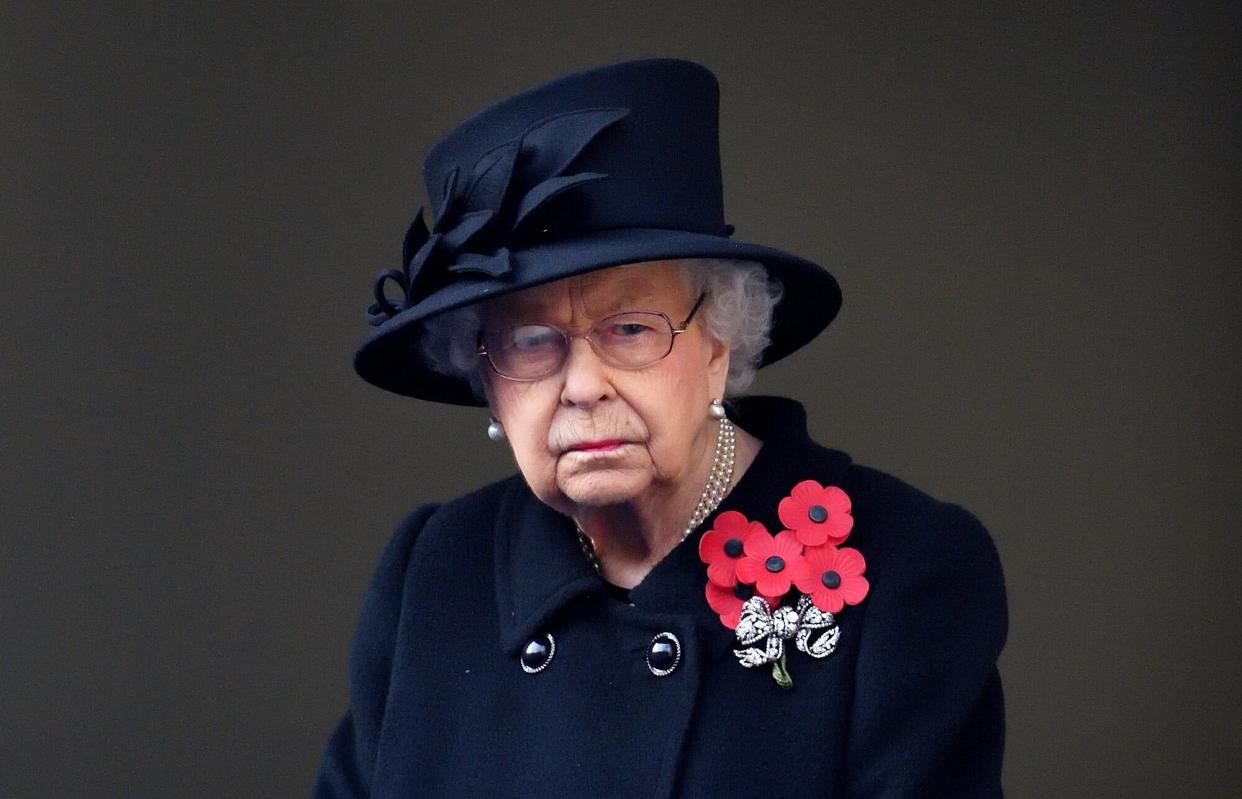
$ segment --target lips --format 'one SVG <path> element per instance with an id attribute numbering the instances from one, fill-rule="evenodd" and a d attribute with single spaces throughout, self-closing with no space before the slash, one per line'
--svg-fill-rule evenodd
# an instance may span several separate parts
<path id="1" fill-rule="evenodd" d="M 604 440 L 582 442 L 569 446 L 565 451 L 574 452 L 594 453 L 597 452 L 608 452 L 614 450 L 628 442 L 622 439 L 606 439 Z"/>

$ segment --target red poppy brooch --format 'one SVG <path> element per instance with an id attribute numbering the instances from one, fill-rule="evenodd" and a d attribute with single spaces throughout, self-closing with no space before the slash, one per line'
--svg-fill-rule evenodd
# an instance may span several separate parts
<path id="1" fill-rule="evenodd" d="M 735 631 L 741 648 L 733 650 L 742 666 L 749 668 L 771 663 L 773 679 L 784 689 L 793 688 L 786 661 L 786 642 L 792 640 L 797 649 L 817 659 L 833 654 L 840 634 L 835 617 L 846 605 L 856 605 L 866 597 L 869 589 L 862 553 L 842 545 L 852 530 L 851 500 L 842 489 L 808 480 L 798 483 L 778 505 L 778 518 L 785 529 L 772 536 L 762 523 L 751 521 L 735 510 L 721 513 L 699 543 L 700 558 L 707 566 L 706 600 L 725 626 Z"/>

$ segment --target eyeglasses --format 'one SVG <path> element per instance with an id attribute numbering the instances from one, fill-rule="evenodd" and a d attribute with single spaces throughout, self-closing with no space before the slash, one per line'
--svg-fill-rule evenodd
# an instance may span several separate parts
<path id="1" fill-rule="evenodd" d="M 660 361 L 670 353 L 677 335 L 685 332 L 706 297 L 705 293 L 699 296 L 686 318 L 678 327 L 674 327 L 667 315 L 659 312 L 635 311 L 618 313 L 598 320 L 585 335 L 572 335 L 562 328 L 542 323 L 523 324 L 480 333 L 477 355 L 486 357 L 496 373 L 509 380 L 531 382 L 548 377 L 560 371 L 568 357 L 572 339 L 581 337 L 586 339 L 595 353 L 604 363 L 617 368 L 632 370 L 644 368 Z"/>

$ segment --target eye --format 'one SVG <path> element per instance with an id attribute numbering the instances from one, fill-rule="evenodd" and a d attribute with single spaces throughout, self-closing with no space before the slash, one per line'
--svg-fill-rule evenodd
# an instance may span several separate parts
<path id="1" fill-rule="evenodd" d="M 647 319 L 637 313 L 604 320 L 596 330 L 597 340 L 606 347 L 625 347 L 644 343 L 657 336 L 657 330 L 654 325 L 655 321 Z"/>
<path id="2" fill-rule="evenodd" d="M 612 335 L 623 338 L 638 336 L 651 331 L 650 326 L 635 322 L 625 322 L 613 326 Z"/>
<path id="3" fill-rule="evenodd" d="M 510 329 L 507 338 L 506 347 L 523 352 L 537 352 L 556 348 L 560 336 L 555 329 L 545 325 L 522 325 Z"/>

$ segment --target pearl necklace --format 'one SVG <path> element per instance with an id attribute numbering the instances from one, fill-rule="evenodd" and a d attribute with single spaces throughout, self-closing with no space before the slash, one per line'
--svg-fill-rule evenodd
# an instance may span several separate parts
<path id="1" fill-rule="evenodd" d="M 684 542 L 689 536 L 718 506 L 726 494 L 733 475 L 735 454 L 735 428 L 727 417 L 720 420 L 713 465 L 702 493 L 679 541 Z M 578 522 L 574 520 L 580 546 L 587 560 L 597 573 L 602 574 L 601 565 L 592 540 L 586 533 Z"/>

